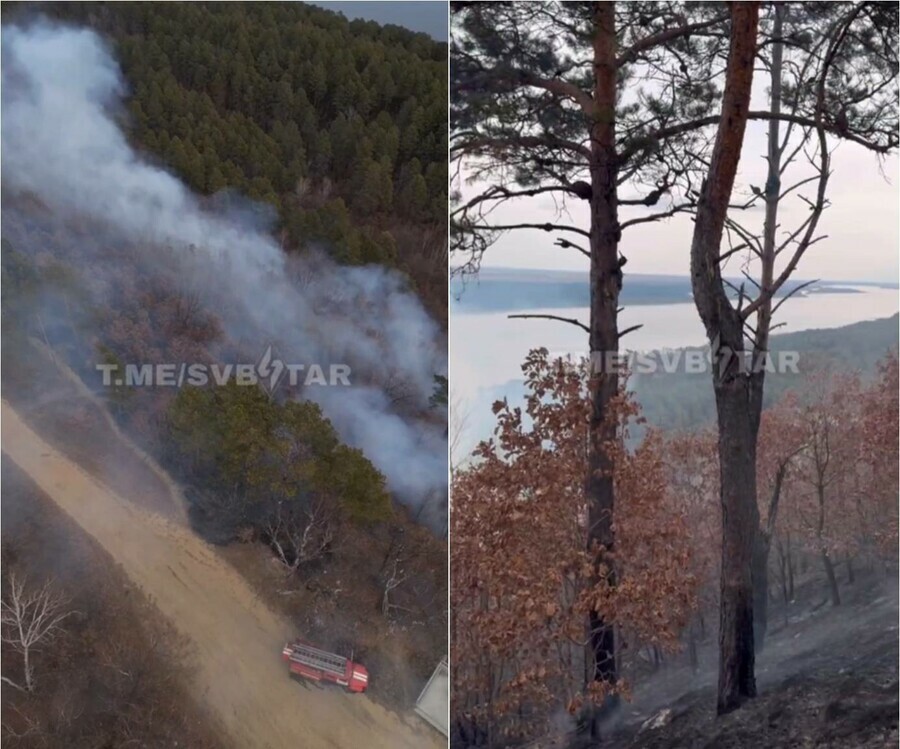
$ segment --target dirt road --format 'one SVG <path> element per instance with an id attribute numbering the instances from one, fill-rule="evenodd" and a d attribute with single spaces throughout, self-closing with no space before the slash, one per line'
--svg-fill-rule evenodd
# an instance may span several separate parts
<path id="1" fill-rule="evenodd" d="M 233 739 L 235 749 L 316 749 L 327 747 L 423 748 L 445 746 L 441 736 L 420 723 L 414 715 L 398 716 L 360 696 L 290 681 L 279 653 L 285 639 L 296 635 L 290 624 L 266 607 L 237 573 L 221 560 L 210 547 L 187 529 L 143 510 L 120 497 L 46 443 L 3 400 L 2 405 L 2 449 L 55 502 L 106 549 L 165 616 L 193 643 L 196 649 L 196 688 L 200 699 L 213 710 Z"/>

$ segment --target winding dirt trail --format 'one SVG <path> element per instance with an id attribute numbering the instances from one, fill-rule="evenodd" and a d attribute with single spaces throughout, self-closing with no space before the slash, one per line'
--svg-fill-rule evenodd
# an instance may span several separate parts
<path id="1" fill-rule="evenodd" d="M 289 623 L 260 602 L 244 579 L 189 529 L 141 509 L 115 493 L 37 436 L 4 399 L 2 403 L 2 449 L 56 503 L 111 554 L 129 576 L 196 649 L 196 686 L 198 698 L 212 709 L 233 740 L 235 749 L 303 749 L 373 747 L 412 749 L 446 746 L 442 738 L 411 715 L 405 718 L 385 710 L 365 697 L 290 681 L 279 653 L 285 639 L 296 635 Z"/>

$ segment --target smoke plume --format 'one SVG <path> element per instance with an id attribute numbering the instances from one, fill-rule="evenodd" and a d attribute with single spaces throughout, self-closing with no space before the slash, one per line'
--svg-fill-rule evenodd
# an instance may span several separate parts
<path id="1" fill-rule="evenodd" d="M 238 209 L 214 212 L 174 176 L 131 148 L 119 124 L 127 89 L 120 70 L 103 40 L 92 31 L 41 23 L 3 27 L 2 118 L 3 188 L 10 193 L 32 193 L 56 213 L 103 222 L 113 231 L 145 247 L 147 268 L 161 262 L 179 264 L 186 276 L 202 280 L 206 300 L 228 298 L 228 305 L 212 311 L 221 317 L 229 338 L 261 353 L 273 341 L 283 359 L 303 363 L 349 363 L 353 371 L 351 388 L 310 387 L 303 394 L 318 401 L 344 440 L 362 450 L 386 476 L 390 487 L 403 501 L 417 507 L 430 496 L 442 496 L 446 486 L 446 436 L 443 428 L 409 414 L 427 407 L 436 374 L 447 373 L 443 336 L 399 274 L 380 267 L 340 268 L 317 254 L 288 259 L 274 239 Z M 386 391 L 387 383 L 403 385 L 405 415 L 396 412 L 396 397 Z"/>

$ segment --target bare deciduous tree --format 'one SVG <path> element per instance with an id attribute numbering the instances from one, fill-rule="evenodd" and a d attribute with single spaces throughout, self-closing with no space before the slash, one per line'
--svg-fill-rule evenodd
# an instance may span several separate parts
<path id="1" fill-rule="evenodd" d="M 404 568 L 406 559 L 404 543 L 398 544 L 391 560 L 386 564 L 382 573 L 383 591 L 381 607 L 383 616 L 388 617 L 392 610 L 400 608 L 397 604 L 391 603 L 391 593 L 407 580 L 409 576 Z"/>
<path id="2" fill-rule="evenodd" d="M 1 681 L 23 691 L 33 692 L 36 681 L 32 656 L 35 651 L 50 644 L 60 634 L 62 622 L 73 613 L 68 607 L 69 600 L 56 589 L 50 579 L 40 588 L 29 587 L 27 579 L 10 572 L 7 579 L 6 591 L 0 602 L 0 628 L 2 641 L 22 656 L 22 678 L 20 683 L 5 676 L 0 676 Z"/>
<path id="3" fill-rule="evenodd" d="M 294 572 L 302 564 L 320 559 L 328 550 L 334 540 L 335 526 L 333 515 L 329 512 L 325 502 L 319 499 L 314 499 L 300 507 L 295 503 L 278 502 L 265 525 L 265 532 L 279 560 L 290 572 Z"/>

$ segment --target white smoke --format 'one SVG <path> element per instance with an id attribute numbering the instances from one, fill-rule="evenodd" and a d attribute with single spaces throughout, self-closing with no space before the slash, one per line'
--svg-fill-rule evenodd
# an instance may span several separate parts
<path id="1" fill-rule="evenodd" d="M 299 362 L 352 364 L 355 382 L 362 373 L 366 382 L 350 389 L 312 387 L 305 392 L 319 402 L 345 441 L 361 449 L 388 478 L 389 486 L 406 502 L 417 506 L 433 493 L 442 494 L 446 485 L 446 440 L 443 427 L 396 414 L 391 397 L 372 383 L 401 383 L 408 407 L 424 409 L 433 390 L 434 375 L 447 373 L 443 336 L 400 275 L 380 267 L 344 268 L 319 259 L 309 264 L 306 284 L 292 281 L 298 274 L 272 237 L 247 223 L 238 212 L 214 216 L 181 181 L 134 151 L 114 118 L 127 91 L 119 69 L 103 40 L 91 31 L 41 23 L 2 28 L 2 133 L 3 187 L 10 192 L 32 192 L 53 210 L 105 222 L 124 236 L 139 239 L 146 247 L 200 248 L 203 258 L 184 248 L 178 261 L 196 278 L 198 267 L 216 295 L 230 298 L 224 321 L 228 333 L 245 344 L 257 336 L 260 353 L 268 340 L 276 341 L 282 356 Z"/>

